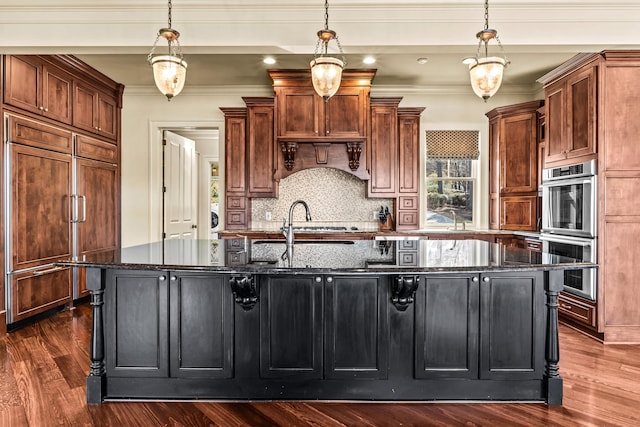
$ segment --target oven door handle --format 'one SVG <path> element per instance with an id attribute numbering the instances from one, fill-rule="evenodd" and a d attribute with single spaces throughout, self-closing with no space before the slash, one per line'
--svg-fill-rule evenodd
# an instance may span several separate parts
<path id="1" fill-rule="evenodd" d="M 580 184 L 592 184 L 595 180 L 595 175 L 590 176 L 565 179 L 557 179 L 543 182 L 541 185 L 542 188 L 548 188 Z"/>
<path id="2" fill-rule="evenodd" d="M 591 238 L 579 238 L 571 236 L 562 236 L 550 235 L 541 233 L 540 238 L 541 241 L 548 241 L 558 243 L 569 243 L 584 247 L 592 246 L 595 239 Z"/>

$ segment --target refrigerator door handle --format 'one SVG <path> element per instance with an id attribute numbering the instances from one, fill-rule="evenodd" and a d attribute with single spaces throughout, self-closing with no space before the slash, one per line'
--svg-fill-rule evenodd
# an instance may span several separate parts
<path id="1" fill-rule="evenodd" d="M 78 196 L 74 194 L 73 193 L 70 197 L 72 201 L 71 208 L 71 217 L 70 222 L 73 223 L 77 223 L 78 221 Z"/>
<path id="2" fill-rule="evenodd" d="M 42 275 L 55 272 L 58 271 L 62 270 L 66 267 L 63 267 L 57 266 L 52 268 L 41 270 L 37 270 L 33 271 L 33 275 L 35 276 Z"/>
<path id="3" fill-rule="evenodd" d="M 86 221 L 86 196 L 84 195 L 77 195 L 77 199 L 81 199 L 82 201 L 82 219 L 78 219 L 80 218 L 76 217 L 76 222 L 81 223 L 87 222 Z M 78 214 L 77 210 L 76 213 L 77 214 Z"/>

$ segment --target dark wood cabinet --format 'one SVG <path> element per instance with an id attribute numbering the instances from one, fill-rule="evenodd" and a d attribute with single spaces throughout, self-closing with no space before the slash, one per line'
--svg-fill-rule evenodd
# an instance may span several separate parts
<path id="1" fill-rule="evenodd" d="M 325 276 L 324 321 L 324 377 L 328 379 L 362 378 L 387 379 L 388 367 L 390 340 L 389 333 L 389 285 L 386 277 L 368 276 L 336 276 Z"/>
<path id="2" fill-rule="evenodd" d="M 490 189 L 489 224 L 492 229 L 522 230 L 537 231 L 540 213 L 538 209 L 538 109 L 543 105 L 543 101 L 532 101 L 525 103 L 496 108 L 486 114 L 489 119 L 489 150 L 490 156 L 489 169 Z"/>
<path id="3" fill-rule="evenodd" d="M 402 98 L 372 98 L 371 103 L 371 122 L 370 155 L 371 177 L 369 181 L 368 193 L 369 197 L 395 197 L 397 193 L 398 167 L 398 105 Z"/>
<path id="4" fill-rule="evenodd" d="M 415 311 L 415 377 L 424 379 L 461 378 L 478 379 L 479 337 L 479 279 L 477 275 L 462 275 L 455 277 L 448 276 L 439 277 L 420 277 L 422 282 L 416 294 Z"/>
<path id="5" fill-rule="evenodd" d="M 539 314 L 545 312 L 543 272 L 528 272 L 526 273 L 500 273 L 484 274 L 480 276 L 480 370 L 479 375 L 481 379 L 532 379 L 541 377 L 544 373 L 545 363 L 544 345 L 545 333 L 545 317 Z"/>
<path id="6" fill-rule="evenodd" d="M 65 123 L 71 123 L 72 115 L 72 77 L 57 67 L 46 62 L 42 57 L 25 55 L 26 56 L 5 56 L 4 91 L 4 102 L 24 110 Z"/>
<path id="7" fill-rule="evenodd" d="M 274 124 L 274 98 L 255 98 L 243 97 L 247 107 L 247 122 L 246 165 L 248 186 L 247 196 L 252 197 L 277 197 L 277 184 L 274 178 L 275 164 Z"/>
<path id="8" fill-rule="evenodd" d="M 107 343 L 105 357 L 107 374 L 113 377 L 149 377 L 153 378 L 169 376 L 169 306 L 168 302 L 169 288 L 169 273 L 164 271 L 143 271 L 109 270 L 106 272 L 108 287 L 105 293 L 105 307 L 106 334 L 104 338 Z"/>
<path id="9" fill-rule="evenodd" d="M 119 116 L 118 112 L 117 101 L 115 97 L 105 93 L 90 85 L 79 81 L 74 81 L 74 96 L 73 119 L 73 125 L 79 128 L 102 136 L 113 140 L 117 139 L 119 126 L 118 125 Z"/>
<path id="10" fill-rule="evenodd" d="M 169 354 L 170 376 L 177 378 L 204 378 L 219 379 L 233 377 L 234 343 L 234 309 L 233 297 L 227 276 L 214 274 L 180 273 L 171 272 L 169 287 L 170 298 L 169 329 Z"/>
<path id="11" fill-rule="evenodd" d="M 575 163 L 579 163 L 593 157 L 596 152 L 596 132 L 597 66 L 593 64 L 588 64 L 545 88 L 546 121 L 548 133 L 544 161 L 545 167 Z"/>
<path id="12" fill-rule="evenodd" d="M 71 224 L 72 214 L 71 186 L 72 180 L 72 156 L 17 144 L 11 144 L 10 151 L 11 179 L 9 204 L 11 223 L 11 259 L 10 271 L 35 267 L 62 259 L 69 259 L 72 254 Z"/>
<path id="13" fill-rule="evenodd" d="M 323 276 L 301 275 L 275 275 L 266 277 L 260 286 L 260 378 L 279 378 L 294 377 L 298 379 L 318 379 L 322 377 L 323 337 Z"/>
<path id="14" fill-rule="evenodd" d="M 226 196 L 225 213 L 225 229 L 246 229 L 249 225 L 250 202 L 247 197 L 246 144 L 247 108 L 221 108 L 225 116 L 225 192 Z"/>
<path id="15" fill-rule="evenodd" d="M 84 274 L 67 269 L 57 270 L 51 265 L 56 261 L 116 247 L 120 245 L 120 186 L 118 168 L 120 160 L 120 116 L 123 87 L 70 55 L 7 55 L 2 58 L 4 65 L 2 96 L 6 127 L 4 144 L 8 177 L 4 185 L 8 212 L 7 219 L 9 263 L 5 268 L 14 281 L 6 293 L 13 306 L 6 321 L 11 324 L 60 305 L 70 303 L 72 298 L 84 296 Z M 84 130 L 91 131 L 91 136 L 85 134 Z"/>
<path id="16" fill-rule="evenodd" d="M 316 93 L 311 84 L 311 78 L 309 70 L 270 70 L 269 73 L 273 80 L 276 97 L 277 136 L 284 138 L 367 138 L 370 81 L 373 77 L 373 73 L 359 70 L 346 71 L 341 86 L 335 95 L 326 101 Z M 360 81 L 356 80 L 358 76 L 350 77 L 355 72 L 366 73 L 365 78 Z"/>
<path id="17" fill-rule="evenodd" d="M 420 213 L 419 206 L 421 182 L 420 173 L 420 117 L 425 108 L 422 107 L 399 107 L 398 112 L 398 197 L 396 203 L 396 230 L 420 229 Z"/>

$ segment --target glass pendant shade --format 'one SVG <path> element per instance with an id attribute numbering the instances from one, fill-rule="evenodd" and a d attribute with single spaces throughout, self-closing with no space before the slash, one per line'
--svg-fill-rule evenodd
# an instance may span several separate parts
<path id="1" fill-rule="evenodd" d="M 150 63 L 152 64 L 155 83 L 160 92 L 170 100 L 181 92 L 185 84 L 187 64 L 184 60 L 176 56 L 168 55 L 160 55 L 152 58 Z"/>
<path id="2" fill-rule="evenodd" d="M 311 68 L 312 80 L 313 86 L 316 92 L 326 101 L 336 93 L 340 86 L 344 62 L 339 59 L 331 57 L 319 57 L 312 60 L 310 64 Z"/>
<path id="3" fill-rule="evenodd" d="M 485 101 L 495 94 L 501 86 L 503 75 L 503 71 L 506 64 L 506 59 L 499 57 L 484 57 L 482 58 L 475 58 L 469 65 L 470 80 L 472 88 L 476 95 L 484 99 Z"/>

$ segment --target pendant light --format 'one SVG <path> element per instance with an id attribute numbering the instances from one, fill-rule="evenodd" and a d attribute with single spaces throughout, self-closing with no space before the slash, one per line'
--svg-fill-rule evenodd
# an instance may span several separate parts
<path id="1" fill-rule="evenodd" d="M 329 17 L 328 12 L 328 0 L 325 0 L 325 27 L 317 32 L 318 39 L 315 50 L 314 59 L 310 62 L 312 81 L 315 91 L 326 101 L 338 91 L 341 81 L 342 71 L 346 63 L 343 57 L 340 59 L 328 56 L 328 45 L 331 40 L 335 40 L 341 56 L 343 56 L 343 51 L 336 32 L 328 28 L 328 21 Z"/>
<path id="2" fill-rule="evenodd" d="M 488 0 L 485 0 L 484 4 L 485 12 L 484 16 L 485 20 L 484 29 L 475 35 L 479 39 L 477 52 L 475 57 L 466 58 L 463 63 L 469 66 L 470 79 L 472 87 L 477 96 L 483 98 L 485 102 L 498 91 L 502 82 L 504 68 L 508 65 L 509 62 L 504 54 L 504 50 L 501 43 L 496 30 L 489 28 L 488 21 Z M 491 39 L 496 39 L 503 57 L 495 56 L 489 56 L 488 51 L 488 44 Z M 480 57 L 480 50 L 484 43 L 484 57 Z"/>
<path id="3" fill-rule="evenodd" d="M 181 92 L 185 84 L 187 64 L 183 57 L 179 40 L 180 33 L 171 28 L 172 22 L 172 1 L 168 0 L 168 28 L 161 28 L 158 33 L 152 49 L 147 58 L 148 63 L 152 65 L 155 83 L 162 94 L 166 96 L 169 101 Z M 164 38 L 168 44 L 168 54 L 153 56 L 155 50 L 160 37 Z"/>

